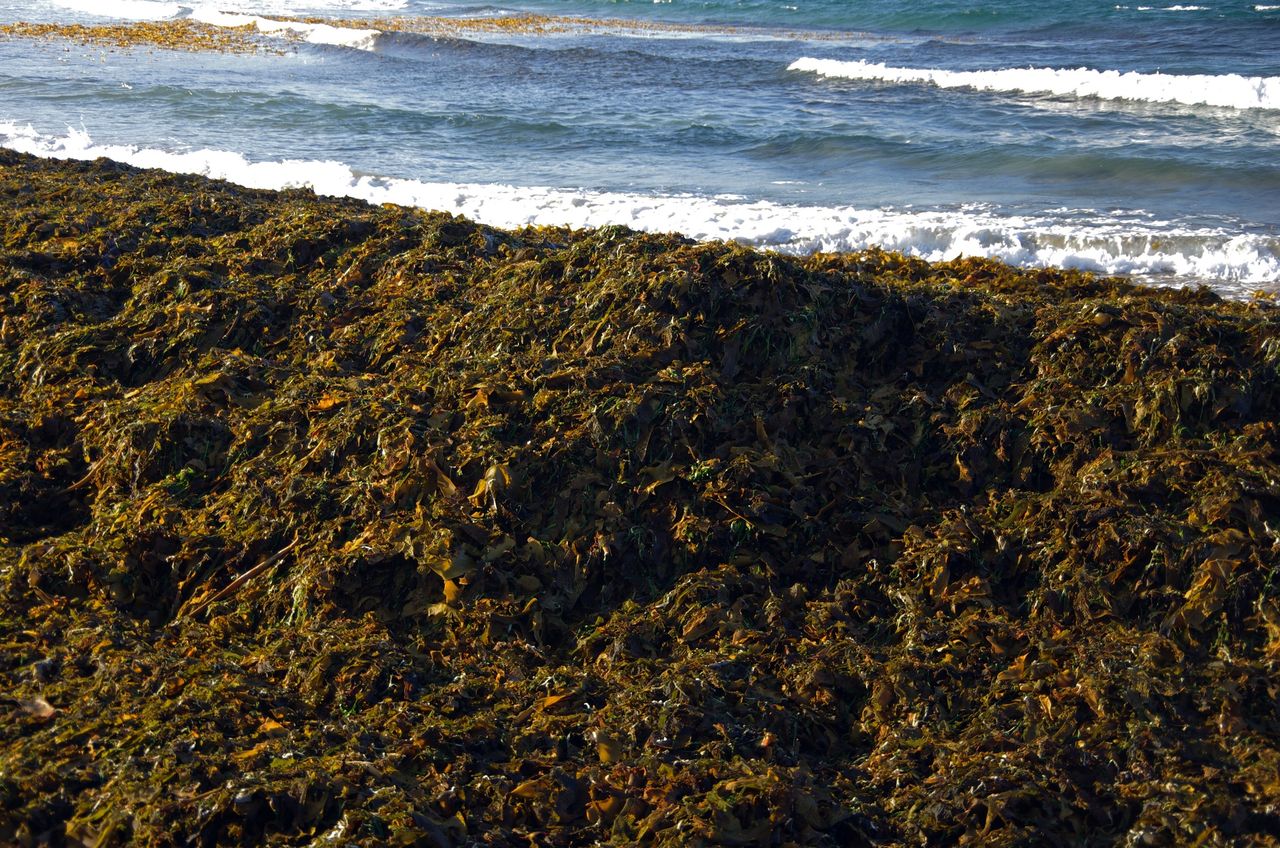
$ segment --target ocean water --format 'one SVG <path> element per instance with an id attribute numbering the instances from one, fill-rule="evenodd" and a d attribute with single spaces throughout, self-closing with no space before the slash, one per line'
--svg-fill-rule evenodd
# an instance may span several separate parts
<path id="1" fill-rule="evenodd" d="M 0 38 L 0 145 L 45 155 L 110 158 L 265 187 L 309 186 L 318 192 L 452 210 L 491 224 L 619 224 L 797 252 L 882 246 L 933 259 L 982 254 L 1026 266 L 1063 265 L 1175 285 L 1205 284 L 1232 296 L 1280 289 L 1280 4 L 1207 0 L 1195 4 L 1009 0 L 1000 3 L 810 0 L 521 0 L 490 5 L 418 0 L 0 0 L 0 21 L 117 23 L 190 17 L 220 26 L 253 25 L 282 53 L 219 54 Z M 430 35 L 407 19 L 509 17 L 528 13 L 574 17 L 551 32 L 465 28 Z"/>

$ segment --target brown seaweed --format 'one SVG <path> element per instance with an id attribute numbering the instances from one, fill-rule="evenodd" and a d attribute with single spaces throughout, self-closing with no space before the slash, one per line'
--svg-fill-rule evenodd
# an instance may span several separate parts
<path id="1" fill-rule="evenodd" d="M 0 151 L 0 692 L 0 842 L 22 845 L 530 845 L 1274 844 L 1280 831 L 1278 522 L 1279 509 L 1280 323 L 1272 302 L 1224 302 L 1206 290 L 1157 290 L 1079 273 L 964 260 L 933 265 L 882 251 L 797 258 L 622 229 L 497 231 L 445 214 L 250 189 L 107 163 L 61 163 Z"/>
<path id="2" fill-rule="evenodd" d="M 280 51 L 256 33 L 252 27 L 221 27 L 186 19 L 162 21 L 151 21 L 96 25 L 36 22 L 14 22 L 0 25 L 0 37 L 50 41 L 67 41 L 84 46 L 105 47 L 109 49 L 146 47 L 199 52 L 243 53 Z"/>

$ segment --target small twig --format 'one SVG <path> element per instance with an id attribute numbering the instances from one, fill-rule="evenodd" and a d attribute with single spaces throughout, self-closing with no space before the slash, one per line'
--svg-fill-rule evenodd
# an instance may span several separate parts
<path id="1" fill-rule="evenodd" d="M 63 490 L 63 494 L 71 493 L 88 484 L 99 468 L 104 462 L 109 455 L 105 454 L 87 468 L 85 475 L 81 479 L 70 485 Z"/>
<path id="2" fill-rule="evenodd" d="M 238 591 L 247 583 L 271 567 L 279 563 L 285 555 L 299 544 L 300 537 L 296 537 L 292 542 L 272 556 L 241 574 L 225 587 L 206 600 L 199 603 L 187 612 L 180 611 L 173 621 L 177 622 L 184 618 L 191 618 L 209 606 L 232 595 Z"/>

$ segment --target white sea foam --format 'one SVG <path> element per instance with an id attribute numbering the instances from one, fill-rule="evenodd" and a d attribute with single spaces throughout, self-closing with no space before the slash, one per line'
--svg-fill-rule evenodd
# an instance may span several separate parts
<path id="1" fill-rule="evenodd" d="M 1121 72 L 1112 70 L 1034 68 L 966 71 L 897 67 L 863 61 L 826 60 L 806 57 L 792 63 L 788 70 L 810 72 L 825 77 L 898 83 L 923 83 L 945 88 L 967 88 L 981 91 L 1035 93 L 1074 97 L 1202 105 L 1242 109 L 1280 109 L 1280 77 L 1244 77 L 1236 74 L 1216 75 L 1181 75 L 1158 73 Z"/>
<path id="2" fill-rule="evenodd" d="M 202 0 L 202 4 L 224 11 L 255 15 L 297 15 L 305 13 L 316 13 L 339 16 L 352 12 L 385 12 L 403 9 L 408 6 L 408 0 Z"/>
<path id="3" fill-rule="evenodd" d="M 1180 227 L 1140 217 L 1068 214 L 1038 217 L 1004 215 L 989 207 L 926 210 L 804 206 L 687 195 L 652 196 L 633 193 L 437 182 L 361 176 L 341 162 L 292 160 L 251 162 L 239 153 L 206 149 L 176 152 L 122 145 L 98 145 L 83 131 L 71 130 L 64 136 L 45 135 L 28 126 L 0 122 L 0 146 L 41 156 L 78 159 L 105 157 L 134 165 L 224 179 L 254 188 L 309 188 L 320 194 L 449 211 L 501 228 L 533 224 L 581 227 L 620 224 L 647 231 L 678 231 L 698 240 L 729 240 L 790 253 L 855 250 L 875 245 L 934 261 L 970 255 L 989 257 L 1028 267 L 1065 266 L 1106 273 L 1127 273 L 1175 282 L 1206 281 L 1228 295 L 1259 286 L 1280 286 L 1280 238 L 1263 234 L 1243 234 L 1220 229 Z"/>
<path id="4" fill-rule="evenodd" d="M 262 34 L 300 37 L 309 43 L 349 47 L 371 51 L 381 31 L 373 29 L 359 29 L 320 24 L 276 20 L 258 16 L 229 13 L 202 6 L 193 11 L 191 16 L 193 20 L 220 27 L 255 26 Z"/>
<path id="5" fill-rule="evenodd" d="M 404 9 L 408 4 L 408 0 L 216 0 L 206 7 L 218 11 L 255 15 L 296 15 L 308 12 L 339 14 L 351 12 L 383 12 Z M 168 0 L 49 0 L 52 4 L 61 8 L 94 16 L 133 20 L 162 20 L 178 17 L 193 9 L 198 9 L 207 4 L 193 2 L 181 3 Z"/>
<path id="6" fill-rule="evenodd" d="M 175 2 L 155 2 L 155 0 L 52 0 L 54 5 L 69 10 L 99 17 L 133 20 L 161 20 L 177 17 L 187 8 Z"/>

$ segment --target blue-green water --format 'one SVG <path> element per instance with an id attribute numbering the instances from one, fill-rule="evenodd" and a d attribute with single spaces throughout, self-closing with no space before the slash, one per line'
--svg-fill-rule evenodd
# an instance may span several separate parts
<path id="1" fill-rule="evenodd" d="M 302 43 L 280 41 L 286 54 L 225 55 L 103 48 L 22 40 L 0 41 L 0 144 L 55 155 L 108 155 L 140 164 L 205 173 L 261 186 L 309 185 L 322 192 L 451 209 L 490 223 L 625 224 L 796 251 L 886 246 L 933 258 L 980 253 L 1027 265 L 1064 264 L 1179 284 L 1204 282 L 1231 293 L 1280 285 L 1280 3 L 1126 4 L 1087 2 L 981 4 L 816 0 L 527 0 L 502 6 L 394 0 L 231 0 L 211 5 L 236 15 L 366 18 L 373 32 L 334 39 L 304 29 Z M 215 16 L 208 5 L 146 0 L 0 0 L 0 20 L 101 22 L 188 17 L 234 25 L 245 19 Z M 374 18 L 513 15 L 523 12 L 639 22 L 544 34 L 420 35 Z"/>

